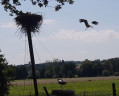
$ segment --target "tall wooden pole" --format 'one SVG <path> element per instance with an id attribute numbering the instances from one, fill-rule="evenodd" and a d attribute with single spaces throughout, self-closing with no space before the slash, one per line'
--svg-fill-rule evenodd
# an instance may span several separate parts
<path id="1" fill-rule="evenodd" d="M 38 91 L 37 82 L 35 68 L 35 63 L 33 49 L 32 42 L 31 31 L 29 30 L 27 30 L 27 34 L 29 46 L 30 57 L 32 66 L 32 73 L 34 86 L 35 92 L 35 96 L 38 96 Z"/>

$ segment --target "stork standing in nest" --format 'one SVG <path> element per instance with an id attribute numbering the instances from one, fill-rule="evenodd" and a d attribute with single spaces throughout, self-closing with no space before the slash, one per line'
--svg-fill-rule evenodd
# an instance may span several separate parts
<path id="1" fill-rule="evenodd" d="M 58 83 L 59 85 L 60 83 L 61 89 L 63 84 L 64 86 L 67 82 L 59 78 L 57 79 Z"/>
<path id="2" fill-rule="evenodd" d="M 83 21 L 86 27 L 86 29 L 85 29 L 86 31 L 89 27 L 93 28 L 93 26 L 89 25 L 88 21 L 85 19 L 79 19 L 79 22 L 82 23 Z M 96 21 L 92 21 L 92 24 L 97 25 L 98 25 L 98 22 Z"/>

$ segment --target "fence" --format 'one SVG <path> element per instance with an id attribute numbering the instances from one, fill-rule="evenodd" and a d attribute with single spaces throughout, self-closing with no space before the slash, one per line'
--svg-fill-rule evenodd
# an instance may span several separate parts
<path id="1" fill-rule="evenodd" d="M 75 95 L 76 96 L 114 96 L 112 91 L 95 91 L 87 92 L 83 91 L 85 92 L 81 92 Z M 119 91 L 118 93 L 117 91 L 115 96 L 119 96 Z"/>
<path id="2" fill-rule="evenodd" d="M 69 95 L 71 96 L 119 96 L 119 92 L 116 92 L 116 90 L 115 83 L 112 83 L 112 90 L 108 91 L 109 90 L 105 91 L 101 90 L 103 91 L 97 91 L 85 92 L 87 91 L 81 92 L 80 93 L 73 95 L 75 94 L 70 95 L 72 94 Z M 58 95 L 52 95 L 55 96 L 60 96 L 60 94 L 56 94 Z M 68 95 L 66 95 L 64 96 L 70 96 Z M 58 91 L 60 91 L 59 89 Z M 63 96 L 62 94 L 61 96 Z M 70 92 L 70 91 L 69 90 L 69 92 Z M 67 94 L 68 94 L 68 93 L 67 92 Z M 47 94 L 47 96 L 48 96 L 48 95 Z"/>
<path id="3" fill-rule="evenodd" d="M 101 90 L 100 91 L 90 91 L 91 92 L 83 91 L 83 92 L 80 92 L 74 95 L 74 94 L 70 95 L 70 96 L 119 96 L 119 90 L 118 91 L 116 90 L 115 83 L 112 83 L 112 90 L 109 91 L 108 89 L 107 91 Z M 54 95 L 50 93 L 50 94 L 48 93 L 47 89 L 44 87 L 44 91 L 45 93 L 39 93 L 39 96 L 62 96 L 60 93 L 58 95 Z M 27 96 L 36 96 L 32 94 L 27 95 Z M 23 96 L 23 95 L 17 95 L 17 96 Z M 69 96 L 69 95 L 65 95 L 65 96 Z M 8 95 L 8 96 L 11 96 L 11 95 Z M 68 92 L 67 94 L 69 94 Z M 25 94 L 24 96 L 26 96 Z M 63 95 L 64 96 L 64 95 Z"/>

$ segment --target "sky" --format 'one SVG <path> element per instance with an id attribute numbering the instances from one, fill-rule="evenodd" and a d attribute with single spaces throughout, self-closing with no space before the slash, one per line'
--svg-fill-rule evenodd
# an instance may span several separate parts
<path id="1" fill-rule="evenodd" d="M 23 2 L 23 6 L 17 7 L 20 11 L 21 9 L 25 12 L 30 12 L 40 14 L 44 15 L 43 16 L 43 23 L 40 29 L 38 35 L 37 33 L 32 37 L 33 41 L 35 60 L 36 64 L 41 63 L 42 63 L 48 60 L 52 60 L 55 58 L 60 60 L 71 61 L 82 61 L 86 59 L 92 60 L 101 59 L 101 60 L 106 59 L 112 58 L 119 57 L 119 14 L 118 10 L 119 8 L 118 3 L 119 5 L 119 0 L 75 0 L 74 4 L 73 5 L 65 4 L 62 9 L 57 12 L 52 8 L 57 4 L 53 1 L 50 2 L 53 2 L 48 5 L 53 7 L 41 8 L 37 6 L 31 6 L 33 5 L 29 2 Z M 27 37 L 23 34 L 22 33 L 15 24 L 14 20 L 15 16 L 9 16 L 9 12 L 5 12 L 3 6 L 0 5 L 0 44 L 1 54 L 5 54 L 4 55 L 7 60 L 9 64 L 17 65 L 21 64 L 25 64 L 29 62 L 30 61 L 29 56 L 29 51 Z M 85 31 L 85 26 L 83 23 L 79 23 L 79 19 L 87 19 L 89 22 L 93 27 L 94 28 L 90 28 Z M 99 22 L 99 25 L 92 25 L 91 22 L 95 20 Z"/>

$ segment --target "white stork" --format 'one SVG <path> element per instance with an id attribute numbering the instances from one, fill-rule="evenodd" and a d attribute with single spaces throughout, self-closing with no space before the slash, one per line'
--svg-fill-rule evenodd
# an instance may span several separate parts
<path id="1" fill-rule="evenodd" d="M 59 78 L 57 79 L 58 83 L 59 84 L 60 84 L 61 88 L 63 84 L 64 86 L 67 82 Z"/>
<path id="2" fill-rule="evenodd" d="M 88 21 L 85 19 L 79 19 L 80 23 L 84 22 L 84 23 L 86 27 L 86 29 L 85 29 L 86 31 L 89 27 L 93 28 L 93 26 L 89 25 Z M 98 25 L 98 22 L 96 21 L 92 21 L 92 24 L 97 25 Z"/>

